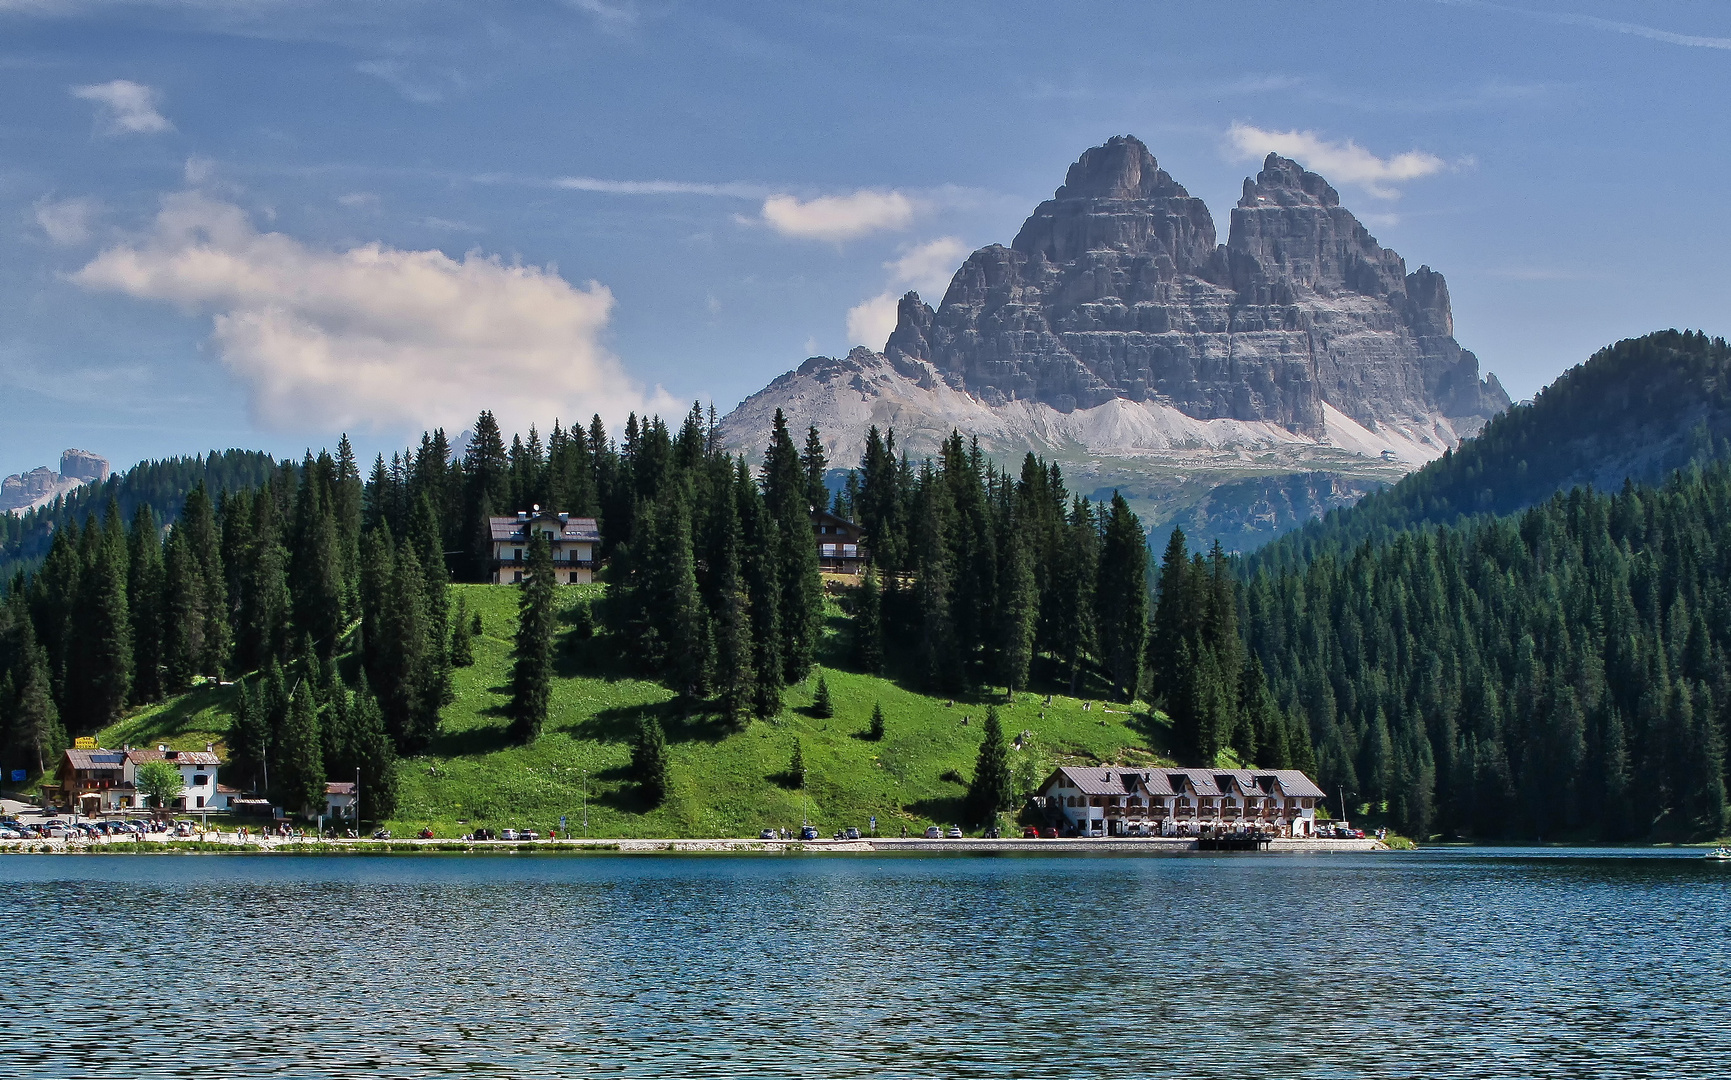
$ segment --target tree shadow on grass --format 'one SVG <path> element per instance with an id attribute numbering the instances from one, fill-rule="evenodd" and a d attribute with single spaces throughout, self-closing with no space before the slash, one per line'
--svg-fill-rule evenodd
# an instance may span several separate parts
<path id="1" fill-rule="evenodd" d="M 455 730 L 441 729 L 432 738 L 429 748 L 430 753 L 443 757 L 479 756 L 503 750 L 511 745 L 508 725 L 500 726 L 482 726 Z"/>
<path id="2" fill-rule="evenodd" d="M 737 732 L 738 728 L 715 715 L 691 708 L 691 703 L 683 699 L 675 698 L 666 701 L 614 707 L 597 711 L 566 729 L 575 737 L 605 742 L 629 742 L 635 735 L 640 721 L 653 718 L 658 721 L 668 742 L 700 742 L 714 744 Z"/>
<path id="3" fill-rule="evenodd" d="M 969 821 L 967 811 L 965 793 L 952 796 L 943 796 L 920 799 L 906 805 L 906 809 L 914 815 L 937 823 L 962 825 Z"/>

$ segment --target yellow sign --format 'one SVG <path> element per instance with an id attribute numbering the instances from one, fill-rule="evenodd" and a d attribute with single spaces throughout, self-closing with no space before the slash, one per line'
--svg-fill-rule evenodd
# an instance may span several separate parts
<path id="1" fill-rule="evenodd" d="M 87 750 L 98 748 L 98 744 L 96 739 L 92 737 L 77 737 L 74 744 L 75 748 Z"/>

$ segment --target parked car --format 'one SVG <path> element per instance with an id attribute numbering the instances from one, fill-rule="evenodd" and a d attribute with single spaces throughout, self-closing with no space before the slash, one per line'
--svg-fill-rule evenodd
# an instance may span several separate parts
<path id="1" fill-rule="evenodd" d="M 541 839 L 541 834 L 533 830 L 520 830 L 516 838 L 521 841 L 537 841 Z"/>
<path id="2" fill-rule="evenodd" d="M 1031 826 L 1025 826 L 1022 831 L 1022 838 L 1027 839 L 1032 839 L 1039 838 L 1040 834 L 1038 828 Z"/>
<path id="3" fill-rule="evenodd" d="M 489 828 L 477 828 L 472 835 L 472 839 L 478 841 L 486 841 L 498 839 L 498 835 L 496 831 Z"/>
<path id="4" fill-rule="evenodd" d="M 22 834 L 15 830 L 5 826 L 0 826 L 0 840 L 13 840 L 22 839 Z"/>
<path id="5" fill-rule="evenodd" d="M 945 836 L 950 839 L 959 839 L 963 838 L 963 834 L 959 827 L 950 826 Z"/>
<path id="6" fill-rule="evenodd" d="M 517 830 L 508 828 L 500 831 L 499 838 L 504 841 L 516 841 L 519 837 Z"/>
<path id="7" fill-rule="evenodd" d="M 776 831 L 772 829 L 762 829 L 757 837 L 761 840 L 774 840 L 778 839 Z"/>
<path id="8" fill-rule="evenodd" d="M 939 839 L 943 838 L 943 832 L 941 828 L 935 825 L 927 828 L 925 832 L 925 838 L 930 839 Z"/>
<path id="9" fill-rule="evenodd" d="M 42 824 L 40 831 L 41 835 L 48 838 L 66 838 L 69 834 L 68 826 L 51 822 Z"/>
<path id="10" fill-rule="evenodd" d="M 857 840 L 861 839 L 861 834 L 857 827 L 848 827 L 845 831 L 844 839 L 849 840 Z"/>
<path id="11" fill-rule="evenodd" d="M 812 840 L 814 841 L 819 839 L 819 833 L 815 826 L 806 825 L 801 827 L 801 840 Z"/>

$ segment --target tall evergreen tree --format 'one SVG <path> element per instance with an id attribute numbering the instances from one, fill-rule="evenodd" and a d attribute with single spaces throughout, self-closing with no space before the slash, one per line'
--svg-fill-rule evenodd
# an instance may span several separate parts
<path id="1" fill-rule="evenodd" d="M 882 592 L 875 568 L 868 565 L 863 573 L 857 594 L 853 622 L 853 656 L 855 665 L 862 671 L 869 674 L 880 674 L 883 668 L 883 625 Z"/>
<path id="2" fill-rule="evenodd" d="M 671 767 L 664 733 L 659 721 L 652 717 L 645 717 L 639 720 L 632 748 L 631 771 L 637 782 L 640 795 L 645 804 L 652 807 L 660 804 L 669 792 Z"/>
<path id="3" fill-rule="evenodd" d="M 549 542 L 544 533 L 538 532 L 530 539 L 528 565 L 521 587 L 519 603 L 519 620 L 512 677 L 511 734 L 518 743 L 531 743 L 538 737 L 547 719 L 551 700 L 555 589 Z"/>
<path id="4" fill-rule="evenodd" d="M 153 511 L 148 503 L 142 503 L 136 508 L 128 540 L 128 577 L 127 592 L 131 622 L 133 657 L 132 701 L 141 704 L 159 700 L 163 693 L 163 611 L 164 569 L 161 540 Z"/>
<path id="5" fill-rule="evenodd" d="M 1096 604 L 1102 655 L 1106 669 L 1123 701 L 1134 700 L 1140 684 L 1147 628 L 1146 545 L 1140 523 L 1120 494 L 1114 492 L 1103 533 Z"/>
<path id="6" fill-rule="evenodd" d="M 320 731 L 312 687 L 303 679 L 296 687 L 290 698 L 287 721 L 279 754 L 279 772 L 275 778 L 277 802 L 281 805 L 309 815 L 317 812 L 325 803 L 325 778 Z"/>
<path id="7" fill-rule="evenodd" d="M 968 802 L 976 822 L 989 826 L 1000 811 L 1013 809 L 1015 804 L 1008 748 L 996 708 L 988 707 L 984 725 L 984 740 L 980 749 L 968 795 Z"/>

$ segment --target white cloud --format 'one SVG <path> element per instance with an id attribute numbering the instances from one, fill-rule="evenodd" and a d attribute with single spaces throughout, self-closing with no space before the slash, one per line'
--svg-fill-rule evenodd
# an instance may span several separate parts
<path id="1" fill-rule="evenodd" d="M 891 290 L 867 299 L 849 309 L 846 316 L 848 339 L 852 344 L 862 344 L 874 350 L 881 350 L 897 324 L 898 294 Z"/>
<path id="2" fill-rule="evenodd" d="M 728 183 L 717 184 L 659 180 L 637 181 L 619 181 L 580 176 L 569 176 L 555 179 L 552 186 L 564 189 L 612 194 L 635 195 L 648 195 L 689 194 L 753 199 L 765 197 L 769 190 L 759 185 Z"/>
<path id="3" fill-rule="evenodd" d="M 34 204 L 34 220 L 53 244 L 60 246 L 72 246 L 84 243 L 90 239 L 94 220 L 102 209 L 100 201 L 87 197 L 78 197 L 55 201 L 45 198 Z"/>
<path id="4" fill-rule="evenodd" d="M 935 304 L 946 290 L 958 267 L 971 250 L 959 237 L 945 236 L 907 249 L 899 259 L 883 265 L 892 272 L 892 284 L 910 286 Z"/>
<path id="5" fill-rule="evenodd" d="M 947 236 L 906 248 L 900 258 L 883 264 L 890 273 L 888 289 L 848 309 L 846 320 L 849 342 L 880 350 L 896 325 L 900 294 L 910 287 L 934 304 L 946 290 L 957 266 L 971 251 L 959 237 Z"/>
<path id="6" fill-rule="evenodd" d="M 399 60 L 380 59 L 360 62 L 354 67 L 358 72 L 377 78 L 391 86 L 405 99 L 414 104 L 429 105 L 443 102 L 447 95 L 447 89 Z M 459 88 L 461 81 L 452 75 L 449 80 Z"/>
<path id="7" fill-rule="evenodd" d="M 183 169 L 184 182 L 191 186 L 200 186 L 211 180 L 215 173 L 216 162 L 209 158 L 195 155 L 189 157 L 184 164 Z"/>
<path id="8" fill-rule="evenodd" d="M 379 197 L 376 193 L 366 192 L 354 192 L 340 195 L 336 197 L 336 201 L 342 206 L 348 209 L 369 209 L 376 208 L 379 204 Z"/>
<path id="9" fill-rule="evenodd" d="M 158 93 L 150 87 L 128 80 L 118 79 L 105 83 L 72 87 L 71 93 L 77 98 L 97 103 L 107 133 L 158 134 L 174 130 L 174 126 L 157 109 Z"/>
<path id="10" fill-rule="evenodd" d="M 591 16 L 602 29 L 612 32 L 622 32 L 635 24 L 637 19 L 636 12 L 626 7 L 602 2 L 602 0 L 565 0 L 570 6 Z"/>
<path id="11" fill-rule="evenodd" d="M 780 234 L 799 238 L 839 241 L 855 238 L 875 231 L 904 229 L 911 224 L 916 208 L 914 201 L 896 190 L 887 192 L 863 190 L 842 196 L 825 196 L 803 202 L 792 195 L 774 195 L 766 200 L 762 209 L 762 220 Z"/>
<path id="12" fill-rule="evenodd" d="M 682 406 L 659 390 L 646 395 L 601 343 L 615 298 L 597 281 L 575 288 L 550 268 L 514 265 L 473 251 L 458 261 L 437 250 L 405 251 L 374 243 L 344 251 L 320 250 L 281 233 L 258 233 L 242 209 L 192 192 L 168 196 L 149 237 L 105 250 L 73 276 L 82 285 L 212 313 L 215 343 L 226 366 L 248 384 L 256 419 L 273 428 L 394 430 L 439 424 L 458 431 L 482 408 L 492 409 L 508 429 L 553 417 L 621 416 L 628 410 L 677 412 Z"/>
<path id="13" fill-rule="evenodd" d="M 1447 165 L 1440 157 L 1420 151 L 1409 151 L 1386 159 L 1378 157 L 1352 141 L 1331 142 L 1310 131 L 1270 131 L 1235 122 L 1226 134 L 1235 158 L 1243 160 L 1260 159 L 1270 152 L 1294 159 L 1333 182 L 1353 184 L 1378 197 L 1395 199 L 1399 193 L 1391 184 L 1431 175 L 1443 170 Z"/>

